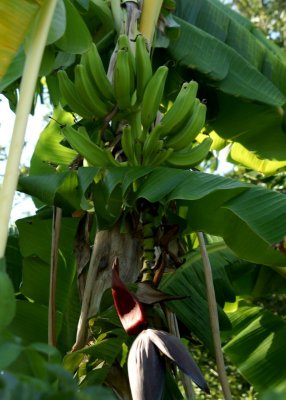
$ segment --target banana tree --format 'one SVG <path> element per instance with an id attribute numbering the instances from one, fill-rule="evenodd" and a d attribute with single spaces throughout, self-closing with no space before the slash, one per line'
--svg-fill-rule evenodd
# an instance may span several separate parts
<path id="1" fill-rule="evenodd" d="M 191 351 L 192 334 L 216 356 L 224 398 L 231 399 L 231 392 L 224 370 L 218 326 L 226 342 L 225 352 L 260 393 L 283 382 L 285 378 L 275 354 L 284 351 L 281 340 L 270 346 L 272 316 L 242 303 L 233 314 L 226 314 L 223 306 L 241 296 L 239 281 L 243 274 L 239 261 L 245 260 L 250 269 L 262 264 L 272 278 L 279 272 L 283 277 L 286 264 L 284 244 L 286 199 L 283 194 L 244 182 L 203 172 L 213 154 L 227 145 L 231 145 L 230 160 L 269 175 L 286 166 L 284 125 L 285 83 L 285 57 L 283 52 L 269 41 L 245 19 L 215 0 L 142 2 L 91 0 L 59 0 L 47 18 L 41 10 L 24 23 L 33 25 L 24 35 L 26 46 L 19 40 L 15 48 L 15 56 L 0 82 L 2 93 L 9 99 L 12 108 L 16 108 L 17 98 L 13 95 L 23 74 L 17 111 L 19 116 L 25 97 L 24 83 L 32 47 L 44 53 L 33 76 L 32 91 L 36 96 L 47 90 L 54 111 L 35 148 L 28 176 L 19 178 L 18 189 L 32 196 L 38 208 L 36 215 L 17 221 L 20 242 L 9 239 L 7 249 L 7 270 L 13 281 L 17 302 L 16 312 L 7 276 L 3 271 L 3 286 L 9 286 L 7 298 L 1 290 L 1 305 L 11 307 L 10 316 L 2 322 L 2 347 L 8 344 L 12 350 L 1 367 L 11 372 L 32 375 L 45 383 L 48 392 L 56 370 L 62 373 L 57 384 L 69 383 L 58 365 L 46 373 L 47 363 L 43 356 L 58 362 L 61 354 L 64 367 L 74 375 L 83 392 L 99 393 L 97 385 L 110 386 L 117 398 L 196 398 L 189 376 L 205 392 L 209 391 L 208 385 L 186 347 L 179 338 L 180 334 Z M 266 351 L 280 374 L 269 374 L 267 381 L 262 373 L 267 367 Z M 35 30 L 43 24 L 46 28 L 46 37 L 38 44 L 34 44 Z M 245 339 L 254 356 L 244 363 L 245 351 L 241 347 Z M 275 319 L 275 337 L 280 338 L 284 330 L 282 321 Z M 38 365 L 31 371 L 25 366 L 33 357 Z M 253 340 L 260 328 L 261 347 Z M 3 190 L 13 193 L 13 185 L 3 184 Z M 35 342 L 47 342 L 53 347 L 35 346 Z M 258 358 L 262 367 L 252 372 Z M 24 16 L 25 8 L 19 5 L 19 15 Z M 31 111 L 32 95 L 25 109 Z M 10 375 L 6 375 L 6 386 L 8 394 Z M 4 232 L 1 245 L 5 249 L 6 239 Z M 7 217 L 2 199 L 1 212 Z"/>

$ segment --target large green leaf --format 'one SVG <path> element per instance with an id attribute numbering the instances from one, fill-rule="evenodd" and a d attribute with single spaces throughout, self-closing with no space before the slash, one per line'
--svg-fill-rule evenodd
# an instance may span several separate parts
<path id="1" fill-rule="evenodd" d="M 22 338 L 25 344 L 39 341 L 47 343 L 48 337 L 48 308 L 45 306 L 40 304 L 22 300 L 17 300 L 16 314 L 9 328 L 12 333 Z M 57 312 L 57 332 L 58 334 L 61 328 L 62 318 L 62 313 Z"/>
<path id="2" fill-rule="evenodd" d="M 17 234 L 14 233 L 9 235 L 5 252 L 5 256 L 6 262 L 7 272 L 12 281 L 14 287 L 14 291 L 17 293 L 20 287 L 22 279 L 22 270 L 21 255 L 19 247 L 19 239 Z"/>
<path id="3" fill-rule="evenodd" d="M 284 105 L 286 89 L 285 83 L 286 71 L 286 63 L 254 36 L 250 29 L 228 9 L 215 0 L 189 1 L 181 0 L 177 2 L 176 21 L 181 25 L 181 34 L 178 40 L 171 45 L 169 49 L 172 56 L 182 64 L 206 74 L 214 86 L 227 93 L 275 106 Z"/>
<path id="4" fill-rule="evenodd" d="M 22 305 L 22 314 L 17 314 L 13 323 L 18 329 L 18 335 L 29 337 L 30 331 L 31 318 L 28 312 L 34 310 L 33 306 L 42 307 L 47 308 L 49 301 L 50 263 L 51 245 L 51 238 L 52 218 L 45 219 L 35 216 L 16 221 L 19 232 L 20 242 L 20 248 L 23 259 L 23 281 L 21 287 L 21 293 L 32 301 L 29 305 Z M 74 341 L 80 308 L 77 287 L 76 277 L 77 277 L 74 257 L 73 252 L 73 240 L 78 222 L 74 219 L 70 218 L 62 218 L 59 248 L 56 301 L 56 308 L 61 316 L 61 323 L 58 330 L 58 339 L 60 348 L 64 352 L 68 351 L 71 347 Z M 22 321 L 25 317 L 25 312 L 28 313 L 26 317 L 27 325 L 21 325 Z M 22 333 L 21 326 L 24 328 Z M 38 340 L 46 340 L 42 338 Z"/>
<path id="5" fill-rule="evenodd" d="M 67 212 L 71 212 L 79 208 L 80 200 L 80 194 L 78 191 L 78 181 L 75 170 L 71 172 L 65 172 L 51 175 L 37 176 L 32 176 L 28 178 L 24 177 L 20 180 L 18 190 L 19 190 L 36 197 L 46 204 L 50 205 L 55 204 L 66 209 Z"/>
<path id="6" fill-rule="evenodd" d="M 207 345 L 209 349 L 213 349 L 207 300 L 206 287 L 201 257 L 199 250 L 189 254 L 185 263 L 173 273 L 165 274 L 160 285 L 160 289 L 165 292 L 175 295 L 186 295 L 185 299 L 168 302 L 167 304 L 180 320 L 189 329 L 201 340 Z M 222 307 L 225 301 L 231 302 L 235 300 L 235 295 L 229 281 L 224 268 L 236 259 L 235 255 L 227 248 L 223 242 L 219 242 L 207 246 L 207 248 L 213 272 L 214 283 L 216 291 L 216 297 L 218 302 Z M 230 329 L 229 324 L 219 304 L 218 308 L 221 329 Z"/>
<path id="7" fill-rule="evenodd" d="M 81 16 L 74 5 L 68 0 L 64 0 L 66 11 L 66 29 L 64 34 L 56 43 L 57 47 L 64 51 L 68 53 L 76 54 L 80 54 L 86 51 L 91 44 L 92 40 L 90 33 L 86 25 Z"/>
<path id="8" fill-rule="evenodd" d="M 231 156 L 234 160 L 248 167 L 264 173 L 272 173 L 285 165 L 286 155 L 286 135 L 282 128 L 283 114 L 283 110 L 279 108 L 270 107 L 263 105 L 251 103 L 229 96 L 220 94 L 217 99 L 220 110 L 215 120 L 211 122 L 212 128 L 218 133 L 221 138 L 234 142 L 231 152 Z"/>
<path id="9" fill-rule="evenodd" d="M 246 379 L 259 391 L 264 391 L 271 388 L 275 389 L 280 384 L 286 381 L 286 372 L 284 366 L 284 362 L 286 355 L 286 346 L 285 342 L 286 328 L 286 323 L 280 318 L 262 308 L 250 306 L 246 304 L 241 304 L 237 311 L 228 315 L 232 322 L 234 336 L 224 348 L 225 352 Z"/>
<path id="10" fill-rule="evenodd" d="M 283 279 L 280 273 L 274 269 L 261 265 L 253 264 L 243 260 L 237 260 L 232 264 L 227 266 L 226 270 L 232 286 L 237 296 L 243 296 L 255 298 L 268 296 L 274 294 L 286 294 L 286 278 Z"/>
<path id="11" fill-rule="evenodd" d="M 151 202 L 161 202 L 166 203 L 176 200 L 183 216 L 187 221 L 191 230 L 200 230 L 223 237 L 228 246 L 240 257 L 256 263 L 272 266 L 286 266 L 286 259 L 283 254 L 275 250 L 273 245 L 281 241 L 286 232 L 284 221 L 286 217 L 286 197 L 282 194 L 227 178 L 199 172 L 177 170 L 170 168 L 154 168 L 152 172 L 147 168 L 133 167 L 135 168 L 112 168 L 104 173 L 103 180 L 98 183 L 98 188 L 104 188 L 105 192 L 106 205 L 104 212 L 109 212 L 109 199 L 115 200 L 111 195 L 113 191 L 118 185 L 123 188 L 116 193 L 117 201 L 122 201 L 122 212 L 124 207 L 133 207 L 139 198 L 145 198 Z M 58 175 L 39 178 L 29 177 L 21 179 L 21 189 L 33 195 L 39 195 L 42 202 L 47 197 L 53 201 L 55 194 L 62 184 L 62 181 L 58 182 Z M 93 176 L 89 167 L 80 169 L 81 178 L 86 175 L 94 187 L 95 194 L 97 186 L 93 180 Z M 117 214 L 114 220 L 119 217 L 121 210 L 117 207 Z M 73 195 L 68 191 L 66 195 L 62 194 L 63 198 Z M 135 193 L 133 184 L 134 180 L 138 189 Z M 41 191 L 38 190 L 39 180 L 41 178 Z M 78 195 L 77 188 L 74 196 Z"/>

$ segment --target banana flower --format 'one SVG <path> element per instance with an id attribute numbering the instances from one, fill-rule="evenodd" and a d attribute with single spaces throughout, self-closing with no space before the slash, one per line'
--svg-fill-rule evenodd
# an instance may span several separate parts
<path id="1" fill-rule="evenodd" d="M 161 400 L 163 395 L 165 379 L 165 356 L 173 362 L 186 374 L 191 377 L 194 382 L 205 392 L 209 394 L 209 389 L 207 384 L 204 379 L 200 370 L 187 349 L 181 342 L 180 339 L 163 331 L 152 329 L 146 329 L 139 334 L 134 341 L 130 349 L 128 359 L 128 372 L 131 391 L 133 400 Z"/>

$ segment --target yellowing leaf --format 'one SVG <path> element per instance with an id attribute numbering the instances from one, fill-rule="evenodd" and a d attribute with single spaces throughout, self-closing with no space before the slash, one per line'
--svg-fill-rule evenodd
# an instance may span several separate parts
<path id="1" fill-rule="evenodd" d="M 256 156 L 255 153 L 248 150 L 243 146 L 239 143 L 233 143 L 230 154 L 230 159 L 246 167 L 262 173 L 266 175 L 271 175 L 275 173 L 280 169 L 286 166 L 286 161 L 278 161 L 266 159 L 262 159 Z"/>
<path id="2" fill-rule="evenodd" d="M 0 4 L 0 78 L 1 80 L 15 55 L 35 17 L 40 8 L 44 4 L 44 0 L 36 0 L 32 1 L 26 0 L 2 0 Z"/>

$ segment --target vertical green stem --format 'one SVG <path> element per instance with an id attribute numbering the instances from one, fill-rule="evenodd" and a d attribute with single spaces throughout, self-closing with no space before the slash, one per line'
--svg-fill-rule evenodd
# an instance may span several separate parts
<path id="1" fill-rule="evenodd" d="M 20 93 L 10 148 L 2 187 L 0 195 L 0 219 L 1 223 L 0 236 L 0 258 L 4 257 L 8 233 L 9 220 L 12 207 L 14 194 L 17 186 L 20 160 L 24 143 L 25 134 L 28 118 L 30 112 L 42 57 L 46 42 L 49 29 L 57 2 L 57 0 L 46 0 L 40 11 L 39 20 L 33 36 L 33 39 L 27 54 L 22 80 L 20 88 Z"/>
<path id="2" fill-rule="evenodd" d="M 154 243 L 155 242 L 154 237 L 155 231 L 154 233 L 153 226 L 154 228 L 153 221 L 154 217 L 148 212 L 144 211 L 142 214 L 143 236 L 143 266 L 141 271 L 142 275 L 141 282 L 153 282 L 154 272 L 152 268 L 155 262 Z"/>
<path id="3" fill-rule="evenodd" d="M 213 282 L 212 271 L 211 266 L 206 248 L 204 237 L 202 231 L 197 233 L 198 238 L 203 262 L 205 279 L 206 283 L 208 304 L 212 334 L 214 345 L 215 354 L 218 372 L 219 377 L 223 393 L 226 400 L 231 400 L 232 398 L 229 385 L 226 374 L 224 360 L 221 345 L 219 325 L 215 292 Z"/>
<path id="4" fill-rule="evenodd" d="M 56 291 L 57 281 L 58 259 L 59 242 L 61 225 L 62 215 L 62 208 L 53 207 L 53 218 L 52 235 L 51 258 L 50 278 L 49 301 L 48 326 L 48 343 L 52 346 L 56 346 Z"/>

